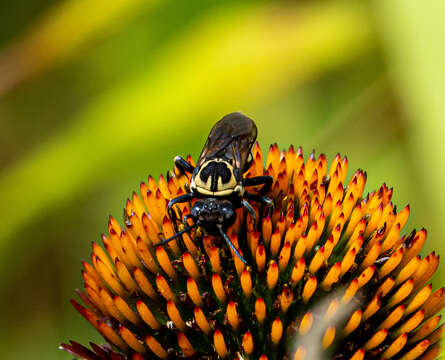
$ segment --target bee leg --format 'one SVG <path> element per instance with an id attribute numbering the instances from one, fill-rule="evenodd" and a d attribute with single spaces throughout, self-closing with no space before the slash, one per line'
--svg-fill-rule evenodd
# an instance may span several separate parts
<path id="1" fill-rule="evenodd" d="M 270 176 L 258 176 L 256 177 L 243 179 L 243 186 L 251 186 L 262 185 L 264 186 L 260 189 L 260 193 L 263 195 L 267 193 L 270 189 L 272 185 L 274 179 Z"/>
<path id="2" fill-rule="evenodd" d="M 253 194 L 246 192 L 245 191 L 244 196 L 246 199 L 261 203 L 263 203 L 265 206 L 273 208 L 274 207 L 274 203 L 273 202 L 270 198 L 263 195 Z"/>
<path id="3" fill-rule="evenodd" d="M 174 162 L 176 166 L 181 172 L 186 173 L 193 173 L 193 172 L 195 168 L 183 158 L 181 156 L 177 156 L 174 158 Z"/>
<path id="4" fill-rule="evenodd" d="M 247 262 L 241 255 L 237 250 L 234 245 L 229 238 L 223 229 L 221 225 L 217 225 L 218 228 L 221 235 L 226 242 L 231 248 L 234 252 L 244 264 L 247 264 Z"/>
<path id="5" fill-rule="evenodd" d="M 251 207 L 250 203 L 245 200 L 242 200 L 242 204 L 247 210 L 251 216 L 255 227 L 255 226 L 257 222 L 257 218 L 256 213 L 252 206 Z"/>
<path id="6" fill-rule="evenodd" d="M 175 204 L 182 203 L 192 200 L 194 198 L 194 194 L 191 193 L 187 193 L 187 194 L 182 195 L 170 200 L 168 204 L 168 206 L 167 210 L 171 220 L 176 224 L 176 215 L 172 208 Z"/>
<path id="7" fill-rule="evenodd" d="M 162 242 L 161 245 L 170 241 L 177 237 L 181 236 L 183 232 L 178 230 L 177 217 L 175 211 L 174 212 L 173 207 L 175 204 L 182 203 L 192 200 L 195 196 L 191 193 L 187 193 L 187 194 L 182 195 L 170 200 L 167 207 L 167 211 L 170 218 L 173 224 L 176 235 L 173 237 Z"/>

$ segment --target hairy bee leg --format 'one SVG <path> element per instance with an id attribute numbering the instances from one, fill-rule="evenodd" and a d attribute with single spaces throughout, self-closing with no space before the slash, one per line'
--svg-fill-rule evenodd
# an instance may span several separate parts
<path id="1" fill-rule="evenodd" d="M 247 262 L 241 255 L 237 250 L 234 245 L 229 238 L 223 229 L 221 225 L 219 225 L 217 226 L 221 235 L 226 242 L 231 248 L 234 252 L 244 264 L 247 264 Z"/>
<path id="2" fill-rule="evenodd" d="M 174 162 L 176 166 L 181 172 L 186 173 L 193 173 L 193 172 L 195 168 L 183 158 L 181 156 L 177 156 L 174 158 Z"/>
<path id="3" fill-rule="evenodd" d="M 256 213 L 252 206 L 246 200 L 242 200 L 242 204 L 247 210 L 251 216 L 254 223 L 254 228 L 257 222 L 257 218 Z"/>
<path id="4" fill-rule="evenodd" d="M 256 177 L 243 179 L 243 186 L 251 186 L 262 185 L 264 186 L 260 189 L 260 193 L 264 195 L 265 194 L 269 191 L 271 187 L 273 182 L 273 178 L 270 176 L 258 176 Z"/>
<path id="5" fill-rule="evenodd" d="M 262 203 L 268 207 L 274 208 L 274 204 L 273 202 L 270 198 L 263 195 L 253 194 L 246 192 L 245 191 L 244 196 L 246 199 L 261 203 Z"/>

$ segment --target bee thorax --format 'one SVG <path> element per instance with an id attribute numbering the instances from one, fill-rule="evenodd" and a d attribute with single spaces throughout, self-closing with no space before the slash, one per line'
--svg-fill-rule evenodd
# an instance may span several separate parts
<path id="1" fill-rule="evenodd" d="M 229 195 L 235 191 L 235 189 L 240 187 L 236 178 L 233 167 L 229 161 L 222 159 L 212 159 L 203 163 L 193 177 L 192 182 L 192 189 L 204 195 L 223 196 Z M 238 188 L 236 192 L 240 191 Z"/>

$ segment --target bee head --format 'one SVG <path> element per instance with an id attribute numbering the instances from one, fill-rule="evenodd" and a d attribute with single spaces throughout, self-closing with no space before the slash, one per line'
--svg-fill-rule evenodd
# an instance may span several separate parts
<path id="1" fill-rule="evenodd" d="M 222 225 L 226 229 L 232 225 L 236 219 L 236 214 L 232 202 L 228 200 L 222 200 L 214 198 L 207 198 L 196 201 L 191 210 L 191 214 L 196 224 L 205 228 L 212 233 L 218 225 Z"/>

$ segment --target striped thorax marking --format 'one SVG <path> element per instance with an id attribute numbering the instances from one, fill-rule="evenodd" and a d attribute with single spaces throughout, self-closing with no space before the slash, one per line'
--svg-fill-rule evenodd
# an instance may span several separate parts
<path id="1" fill-rule="evenodd" d="M 204 162 L 199 168 L 196 174 L 192 177 L 191 186 L 192 191 L 197 192 L 203 195 L 220 196 L 227 196 L 232 194 L 235 192 L 240 195 L 243 195 L 244 189 L 241 184 L 237 181 L 232 164 L 228 161 L 224 159 L 212 159 Z"/>

